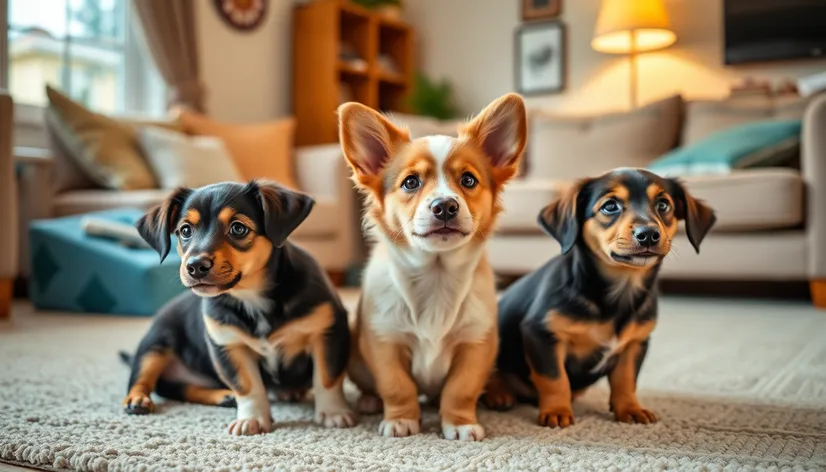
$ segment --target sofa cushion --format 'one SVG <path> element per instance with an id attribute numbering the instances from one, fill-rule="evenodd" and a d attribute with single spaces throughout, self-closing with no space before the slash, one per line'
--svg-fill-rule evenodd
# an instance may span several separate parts
<path id="1" fill-rule="evenodd" d="M 224 181 L 242 182 L 244 180 L 221 139 L 207 136 L 189 136 L 178 132 L 150 126 L 142 128 L 137 135 L 147 160 L 156 176 L 161 188 L 172 189 L 179 187 L 195 188 Z"/>
<path id="2" fill-rule="evenodd" d="M 60 149 L 67 151 L 66 153 L 89 178 L 101 187 L 119 190 L 131 190 L 152 188 L 156 186 L 156 180 L 139 150 L 134 128 L 127 124 L 101 114 L 93 112 L 54 89 L 47 86 L 47 94 L 49 105 L 46 115 L 50 130 L 61 145 Z"/>
<path id="3" fill-rule="evenodd" d="M 55 216 L 66 216 L 112 209 L 123 207 L 131 207 L 146 210 L 162 202 L 169 194 L 170 190 L 158 189 L 123 192 L 97 189 L 93 190 L 81 190 L 69 192 L 56 196 L 54 203 Z M 342 225 L 339 224 L 341 211 L 335 199 L 331 197 L 315 197 L 316 204 L 309 216 L 292 235 L 297 238 L 325 238 L 336 235 Z"/>
<path id="4" fill-rule="evenodd" d="M 504 209 L 498 219 L 498 228 L 500 233 L 515 234 L 538 234 L 542 232 L 537 223 L 537 218 L 540 211 L 554 199 L 558 197 L 570 186 L 572 181 L 564 181 L 548 179 L 536 179 L 532 178 L 519 181 L 513 181 L 508 184 L 500 196 Z"/>
<path id="5" fill-rule="evenodd" d="M 804 186 L 801 175 L 793 169 L 777 168 L 739 170 L 727 175 L 686 177 L 682 180 L 694 197 L 703 200 L 715 210 L 718 219 L 712 231 L 731 232 L 752 231 L 796 227 L 803 223 Z M 539 211 L 554 198 L 560 195 L 571 185 L 571 181 L 566 182 L 553 180 L 530 179 L 510 183 L 501 195 L 505 211 L 499 218 L 498 229 L 501 234 L 538 234 L 542 233 L 536 222 Z"/>
<path id="6" fill-rule="evenodd" d="M 693 176 L 682 179 L 691 194 L 695 197 L 706 201 L 715 211 L 718 219 L 714 231 L 751 231 L 794 227 L 802 224 L 804 219 L 804 185 L 800 173 L 794 169 L 780 168 L 765 168 L 736 171 L 728 175 L 706 176 Z"/>
<path id="7" fill-rule="evenodd" d="M 779 96 L 765 95 L 751 95 L 718 101 L 695 101 L 687 103 L 682 138 L 682 145 L 689 145 L 694 144 L 717 132 L 735 126 L 761 120 L 801 120 L 809 100 L 795 95 L 783 95 Z"/>
<path id="8" fill-rule="evenodd" d="M 212 136 L 222 139 L 242 176 L 246 179 L 269 179 L 291 189 L 298 189 L 295 176 L 293 157 L 293 138 L 296 120 L 292 117 L 268 122 L 251 124 L 234 124 L 215 121 L 209 117 L 181 109 L 179 116 L 179 121 L 187 133 L 199 136 Z"/>
<path id="9" fill-rule="evenodd" d="M 683 102 L 681 96 L 674 96 L 625 113 L 616 113 L 591 117 L 561 117 L 545 111 L 533 110 L 529 116 L 528 168 L 530 178 L 553 179 L 570 179 L 599 174 L 617 167 L 642 167 L 673 148 L 678 140 Z"/>

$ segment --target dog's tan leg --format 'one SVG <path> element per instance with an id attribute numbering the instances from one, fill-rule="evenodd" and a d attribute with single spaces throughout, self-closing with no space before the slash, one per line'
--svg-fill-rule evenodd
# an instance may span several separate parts
<path id="1" fill-rule="evenodd" d="M 246 346 L 239 344 L 227 346 L 218 346 L 211 343 L 216 369 L 226 384 L 231 387 L 237 403 L 237 418 L 228 426 L 228 432 L 233 435 L 254 435 L 271 431 L 273 422 L 271 416 L 269 400 L 261 378 L 258 363 L 258 355 Z"/>
<path id="2" fill-rule="evenodd" d="M 620 422 L 648 424 L 658 422 L 655 414 L 641 406 L 636 395 L 636 381 L 640 366 L 647 350 L 647 340 L 642 342 L 634 341 L 628 344 L 625 350 L 620 353 L 618 361 L 609 374 L 609 381 L 611 390 L 610 399 L 610 404 L 616 419 Z"/>
<path id="3" fill-rule="evenodd" d="M 214 406 L 236 406 L 235 399 L 232 390 L 226 389 L 217 389 L 204 387 L 196 385 L 189 385 L 184 388 L 183 395 L 185 401 L 200 404 Z"/>
<path id="4" fill-rule="evenodd" d="M 138 373 L 136 375 L 127 395 L 123 401 L 122 405 L 125 411 L 130 414 L 146 414 L 154 411 L 155 406 L 150 397 L 151 394 L 155 389 L 157 382 L 164 370 L 172 359 L 172 355 L 167 351 L 150 351 L 142 356 L 139 361 Z"/>
<path id="5" fill-rule="evenodd" d="M 384 412 L 384 418 L 379 427 L 379 432 L 382 436 L 391 437 L 403 437 L 420 433 L 420 409 L 417 388 L 410 374 L 410 362 L 406 347 L 392 342 L 370 339 L 361 345 L 369 348 L 370 352 L 365 358 L 373 375 L 378 392 L 383 402 Z"/>
<path id="6" fill-rule="evenodd" d="M 494 410 L 505 411 L 511 409 L 515 403 L 515 396 L 499 372 L 494 372 L 490 377 L 485 388 L 484 402 L 487 407 Z"/>
<path id="7" fill-rule="evenodd" d="M 11 308 L 13 296 L 13 278 L 0 278 L 0 319 L 10 318 L 11 314 Z"/>
<path id="8" fill-rule="evenodd" d="M 561 342 L 557 342 L 554 347 L 554 358 L 556 362 L 558 375 L 554 378 L 540 374 L 531 367 L 531 379 L 538 392 L 539 414 L 538 423 L 543 426 L 556 427 L 566 427 L 575 423 L 572 406 L 572 395 L 568 376 L 564 366 L 564 361 L 566 354 L 565 346 Z"/>
<path id="9" fill-rule="evenodd" d="M 457 346 L 448 376 L 441 395 L 440 413 L 442 418 L 442 430 L 445 438 L 469 441 L 482 440 L 485 436 L 484 428 L 478 424 L 476 412 L 477 402 L 494 367 L 497 343 L 497 336 L 495 331 L 491 331 L 483 343 L 467 343 Z"/>
<path id="10" fill-rule="evenodd" d="M 356 425 L 356 416 L 349 407 L 343 393 L 343 385 L 344 373 L 334 376 L 329 371 L 326 353 L 325 335 L 321 334 L 314 337 L 312 341 L 312 353 L 314 366 L 313 377 L 313 386 L 315 401 L 315 421 L 326 427 L 348 428 Z"/>

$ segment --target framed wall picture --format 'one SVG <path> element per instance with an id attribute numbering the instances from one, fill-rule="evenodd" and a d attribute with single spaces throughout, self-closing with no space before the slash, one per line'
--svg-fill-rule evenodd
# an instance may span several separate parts
<path id="1" fill-rule="evenodd" d="M 560 15 L 562 8 L 562 0 L 522 0 L 522 17 L 523 21 L 554 18 Z"/>
<path id="2" fill-rule="evenodd" d="M 549 94 L 562 92 L 565 88 L 566 68 L 566 36 L 565 25 L 559 21 L 524 24 L 515 31 L 515 80 L 516 90 L 523 95 Z"/>

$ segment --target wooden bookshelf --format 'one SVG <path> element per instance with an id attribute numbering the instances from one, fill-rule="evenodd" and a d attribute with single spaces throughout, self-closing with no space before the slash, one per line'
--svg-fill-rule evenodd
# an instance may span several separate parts
<path id="1" fill-rule="evenodd" d="M 413 32 L 407 23 L 368 10 L 344 0 L 317 0 L 295 8 L 293 26 L 293 113 L 297 120 L 296 145 L 303 145 L 337 142 L 337 125 L 336 108 L 345 101 L 356 101 L 383 111 L 405 111 L 406 97 L 412 87 L 414 74 Z M 342 58 L 340 53 L 345 45 L 361 60 L 355 61 Z M 380 59 L 383 55 L 391 59 L 395 70 L 387 70 Z"/>

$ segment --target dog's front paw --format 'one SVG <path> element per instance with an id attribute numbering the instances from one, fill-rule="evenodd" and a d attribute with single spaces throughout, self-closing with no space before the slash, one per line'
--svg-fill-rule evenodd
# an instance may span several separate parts
<path id="1" fill-rule="evenodd" d="M 240 418 L 235 420 L 229 424 L 228 431 L 229 435 L 241 436 L 245 436 L 261 434 L 265 434 L 271 431 L 273 422 L 271 418 L 258 417 L 260 418 Z"/>
<path id="2" fill-rule="evenodd" d="M 541 426 L 545 426 L 554 428 L 559 427 L 563 428 L 574 424 L 575 423 L 573 411 L 570 406 L 558 406 L 545 409 L 541 409 L 539 413 L 538 424 Z"/>
<path id="3" fill-rule="evenodd" d="M 124 410 L 127 414 L 134 415 L 144 415 L 153 412 L 156 407 L 149 396 L 142 393 L 134 393 L 130 392 L 123 401 L 122 404 Z"/>
<path id="4" fill-rule="evenodd" d="M 295 390 L 283 390 L 276 392 L 276 396 L 277 400 L 281 402 L 298 403 L 302 401 L 306 397 L 307 389 L 299 389 Z"/>
<path id="5" fill-rule="evenodd" d="M 356 414 L 348 408 L 337 408 L 333 409 L 317 410 L 315 414 L 315 422 L 327 428 L 349 428 L 355 426 L 357 422 Z"/>
<path id="6" fill-rule="evenodd" d="M 360 396 L 357 402 L 357 409 L 360 413 L 365 414 L 380 414 L 383 410 L 383 403 L 381 399 L 377 396 L 372 394 L 367 394 L 365 393 Z"/>
<path id="7" fill-rule="evenodd" d="M 510 410 L 515 404 L 515 396 L 509 392 L 502 390 L 486 392 L 483 398 L 483 402 L 490 410 L 505 411 Z"/>
<path id="8" fill-rule="evenodd" d="M 420 419 L 395 419 L 391 420 L 385 419 L 379 424 L 379 435 L 386 437 L 405 437 L 417 434 L 420 432 Z"/>
<path id="9" fill-rule="evenodd" d="M 480 441 L 485 438 L 485 430 L 480 424 L 470 424 L 457 426 L 443 421 L 442 426 L 442 430 L 444 438 L 449 440 L 472 441 Z"/>
<path id="10" fill-rule="evenodd" d="M 658 421 L 657 415 L 638 404 L 630 404 L 628 405 L 614 405 L 612 408 L 617 421 L 631 424 L 635 423 L 644 424 L 652 424 Z"/>

